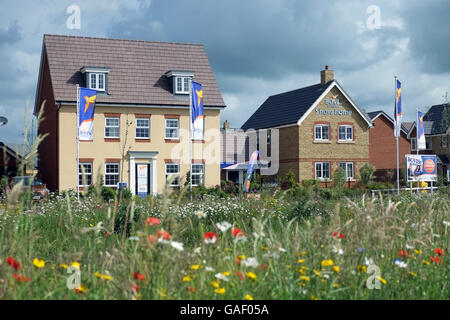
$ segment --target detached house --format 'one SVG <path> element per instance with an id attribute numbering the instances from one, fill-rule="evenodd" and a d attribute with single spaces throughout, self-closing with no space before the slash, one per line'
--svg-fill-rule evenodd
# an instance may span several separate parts
<path id="1" fill-rule="evenodd" d="M 101 178 L 105 186 L 116 187 L 119 182 L 126 182 L 133 194 L 141 193 L 154 194 L 161 193 L 167 181 L 171 181 L 171 187 L 176 188 L 182 184 L 187 172 L 191 170 L 193 185 L 203 184 L 213 186 L 220 183 L 220 113 L 225 105 L 203 46 L 199 44 L 171 43 L 51 35 L 44 35 L 34 113 L 38 114 L 42 103 L 45 99 L 44 119 L 39 126 L 39 134 L 48 134 L 39 147 L 39 172 L 50 190 L 57 191 L 87 186 Z M 76 115 L 77 85 L 97 90 L 92 141 L 81 141 L 79 149 L 80 165 L 77 169 Z M 204 140 L 195 140 L 190 154 L 189 127 L 189 83 L 191 79 L 203 85 L 204 123 Z M 85 179 L 81 178 L 82 167 L 85 172 Z M 171 179 L 178 174 L 181 178 Z"/>
<path id="2" fill-rule="evenodd" d="M 356 178 L 357 170 L 365 163 L 369 162 L 369 129 L 373 126 L 370 118 L 351 98 L 338 81 L 334 80 L 334 72 L 326 67 L 321 72 L 321 80 L 318 84 L 270 96 L 245 123 L 241 128 L 247 131 L 257 131 L 268 130 L 267 136 L 273 136 L 270 131 L 275 129 L 279 130 L 279 165 L 278 176 L 284 176 L 288 171 L 293 171 L 298 181 L 309 179 L 317 179 L 324 182 L 332 179 L 335 170 L 340 167 L 345 170 L 347 179 L 354 182 Z"/>

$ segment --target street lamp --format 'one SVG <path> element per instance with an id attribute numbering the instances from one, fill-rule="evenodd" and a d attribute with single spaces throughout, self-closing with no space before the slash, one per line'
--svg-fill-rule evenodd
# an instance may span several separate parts
<path id="1" fill-rule="evenodd" d="M 8 123 L 8 119 L 6 117 L 0 116 L 0 126 L 6 125 Z"/>

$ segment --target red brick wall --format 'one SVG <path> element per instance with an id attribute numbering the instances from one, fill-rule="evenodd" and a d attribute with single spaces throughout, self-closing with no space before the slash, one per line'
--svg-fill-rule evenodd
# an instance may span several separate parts
<path id="1" fill-rule="evenodd" d="M 47 188 L 52 191 L 58 190 L 58 173 L 59 169 L 58 156 L 58 115 L 57 106 L 54 99 L 53 91 L 45 46 L 42 54 L 44 55 L 41 70 L 41 83 L 38 91 L 39 97 L 39 108 L 44 99 L 46 102 L 44 108 L 44 119 L 39 125 L 38 133 L 44 135 L 46 132 L 48 135 L 41 143 L 38 148 L 39 158 L 39 173 L 43 182 L 47 184 Z"/>
<path id="2" fill-rule="evenodd" d="M 393 130 L 393 123 L 391 122 L 382 115 L 381 115 L 373 121 L 374 127 L 369 130 L 370 143 L 369 146 L 369 162 L 375 166 L 377 170 L 383 172 L 390 169 L 396 169 L 396 142 Z M 404 156 L 411 153 L 410 148 L 410 141 L 406 140 L 406 135 L 402 132 L 399 138 L 399 167 L 402 168 L 404 164 Z"/>

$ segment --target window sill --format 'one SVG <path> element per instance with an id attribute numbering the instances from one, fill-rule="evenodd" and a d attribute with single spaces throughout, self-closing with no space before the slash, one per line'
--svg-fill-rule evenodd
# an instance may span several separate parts
<path id="1" fill-rule="evenodd" d="M 151 141 L 151 139 L 143 138 L 135 138 L 135 142 L 142 143 L 150 143 Z"/>
<path id="2" fill-rule="evenodd" d="M 120 142 L 120 138 L 106 138 L 105 136 L 104 141 L 107 142 Z"/>
<path id="3" fill-rule="evenodd" d="M 180 139 L 167 139 L 166 137 L 165 142 L 168 143 L 179 143 L 180 141 Z"/>
<path id="4" fill-rule="evenodd" d="M 322 144 L 331 144 L 331 141 L 329 140 L 313 140 L 313 143 Z"/>
<path id="5" fill-rule="evenodd" d="M 206 140 L 191 140 L 193 144 L 194 143 L 203 143 L 204 145 L 205 141 Z"/>
<path id="6" fill-rule="evenodd" d="M 342 144 L 355 144 L 355 141 L 354 140 L 350 140 L 346 141 L 347 140 L 338 140 L 337 143 Z"/>
<path id="7" fill-rule="evenodd" d="M 79 142 L 93 142 L 93 140 L 79 140 Z"/>

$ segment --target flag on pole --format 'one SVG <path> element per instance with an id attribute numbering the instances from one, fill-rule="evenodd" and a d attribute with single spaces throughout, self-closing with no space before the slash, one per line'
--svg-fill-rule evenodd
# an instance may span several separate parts
<path id="1" fill-rule="evenodd" d="M 192 136 L 191 134 L 193 140 L 203 140 L 204 122 L 203 99 L 203 94 L 202 85 L 196 82 L 192 81 L 192 101 L 191 106 L 192 104 L 192 111 L 191 128 Z"/>
<path id="2" fill-rule="evenodd" d="M 254 167 L 257 162 L 259 151 L 257 150 L 253 152 L 250 158 L 246 176 L 246 178 L 245 182 L 243 186 L 243 190 L 244 192 L 248 192 L 250 187 L 250 183 L 252 172 L 253 174 Z"/>
<path id="3" fill-rule="evenodd" d="M 86 141 L 93 140 L 93 124 L 95 108 L 95 104 L 97 95 L 97 91 L 95 90 L 80 87 L 80 91 L 78 111 L 79 116 L 78 123 L 78 139 Z"/>
<path id="4" fill-rule="evenodd" d="M 401 91 L 401 82 L 398 80 L 396 80 L 396 95 L 395 100 L 396 98 L 395 104 L 394 117 L 394 121 L 395 127 L 394 134 L 395 138 L 400 136 L 401 128 L 401 122 L 403 113 L 402 112 Z"/>
<path id="5" fill-rule="evenodd" d="M 417 114 L 417 150 L 425 150 L 426 148 L 426 140 L 424 132 L 423 119 L 423 115 L 421 111 L 418 111 Z"/>

